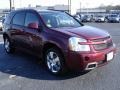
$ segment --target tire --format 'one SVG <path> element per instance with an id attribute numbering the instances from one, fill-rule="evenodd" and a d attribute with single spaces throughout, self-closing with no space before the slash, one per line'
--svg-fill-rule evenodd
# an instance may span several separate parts
<path id="1" fill-rule="evenodd" d="M 56 48 L 52 48 L 48 49 L 45 53 L 45 63 L 49 72 L 55 75 L 61 75 L 65 74 L 66 70 L 65 65 L 65 61 L 62 55 L 58 49 Z"/>
<path id="2" fill-rule="evenodd" d="M 15 48 L 14 48 L 12 43 L 8 37 L 5 37 L 4 40 L 4 45 L 5 51 L 9 54 L 14 52 L 15 50 Z"/>

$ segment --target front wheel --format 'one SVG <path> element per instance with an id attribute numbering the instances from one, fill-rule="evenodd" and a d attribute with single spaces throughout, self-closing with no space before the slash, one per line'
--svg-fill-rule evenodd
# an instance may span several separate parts
<path id="1" fill-rule="evenodd" d="M 59 75 L 65 73 L 65 62 L 63 61 L 65 61 L 62 55 L 58 49 L 56 48 L 51 48 L 47 50 L 45 54 L 45 59 L 46 65 L 48 69 L 52 74 Z"/>

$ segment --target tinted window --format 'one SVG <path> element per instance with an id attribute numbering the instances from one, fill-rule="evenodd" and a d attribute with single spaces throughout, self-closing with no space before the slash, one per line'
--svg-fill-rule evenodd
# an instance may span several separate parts
<path id="1" fill-rule="evenodd" d="M 10 24 L 11 21 L 13 16 L 14 16 L 14 12 L 12 12 L 6 16 L 6 19 L 4 16 L 5 22 L 4 23 Z"/>
<path id="2" fill-rule="evenodd" d="M 25 26 L 28 26 L 28 24 L 33 23 L 35 22 L 39 24 L 39 20 L 36 14 L 31 13 L 27 13 L 25 22 Z"/>
<path id="3" fill-rule="evenodd" d="M 25 13 L 24 12 L 20 12 L 16 14 L 13 19 L 13 24 L 18 25 L 19 25 L 23 26 L 24 24 Z"/>

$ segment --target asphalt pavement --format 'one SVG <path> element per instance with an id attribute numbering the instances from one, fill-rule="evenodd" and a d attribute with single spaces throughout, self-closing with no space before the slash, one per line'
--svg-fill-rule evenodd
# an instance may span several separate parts
<path id="1" fill-rule="evenodd" d="M 100 67 L 90 72 L 82 74 L 83 73 L 71 73 L 65 76 L 59 77 L 54 76 L 49 73 L 48 72 L 44 66 L 44 65 L 38 62 L 36 57 L 33 56 L 28 54 L 21 51 L 17 51 L 13 54 L 6 54 L 4 50 L 3 45 L 2 35 L 0 35 L 0 90 L 120 90 L 120 47 L 120 23 L 84 23 L 87 25 L 93 26 L 104 29 L 110 33 L 113 39 L 113 40 L 117 47 L 117 52 L 116 56 L 112 62 L 102 67 Z"/>

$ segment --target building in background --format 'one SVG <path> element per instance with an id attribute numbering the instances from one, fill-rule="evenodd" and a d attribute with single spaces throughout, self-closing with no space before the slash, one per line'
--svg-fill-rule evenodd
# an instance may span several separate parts
<path id="1" fill-rule="evenodd" d="M 105 9 L 92 8 L 86 8 L 82 9 L 78 9 L 76 13 L 79 14 L 86 14 L 93 15 L 102 14 L 106 14 L 107 12 L 107 10 Z"/>
<path id="2" fill-rule="evenodd" d="M 61 11 L 68 12 L 69 10 L 68 9 L 68 5 L 62 5 L 48 6 L 44 6 L 36 5 L 36 7 L 33 7 L 30 5 L 27 6 L 29 7 L 19 8 L 14 9 L 16 8 L 12 8 L 12 10 L 23 9 L 34 9 L 39 11 L 40 10 L 52 10 Z M 0 16 L 8 15 L 7 14 L 11 11 L 8 9 L 0 9 Z"/>
<path id="3" fill-rule="evenodd" d="M 82 9 L 77 9 L 77 10 L 76 14 L 80 14 L 87 15 L 85 14 L 90 15 L 104 15 L 112 13 L 120 14 L 120 10 L 111 10 L 113 9 L 110 10 L 98 8 L 80 8 Z M 20 9 L 28 9 L 43 10 L 53 10 L 60 11 L 69 12 L 69 11 L 68 7 L 69 9 L 68 5 L 62 5 L 48 6 L 44 6 L 36 5 L 36 7 L 32 7 L 31 5 L 26 6 L 28 7 L 20 8 L 14 8 L 13 6 L 12 10 L 13 10 L 17 9 L 15 10 Z M 8 9 L 0 9 L 0 16 L 2 16 L 7 14 L 11 11 Z"/>
<path id="4" fill-rule="evenodd" d="M 120 10 L 110 10 L 109 12 L 113 14 L 120 14 Z"/>
<path id="5" fill-rule="evenodd" d="M 8 9 L 0 9 L 0 17 L 5 16 L 11 11 Z"/>
<path id="6" fill-rule="evenodd" d="M 49 6 L 44 6 L 36 5 L 36 7 L 31 7 L 30 5 L 27 7 L 25 7 L 29 9 L 42 10 L 52 10 L 61 11 L 68 12 L 68 5 L 61 5 Z"/>

